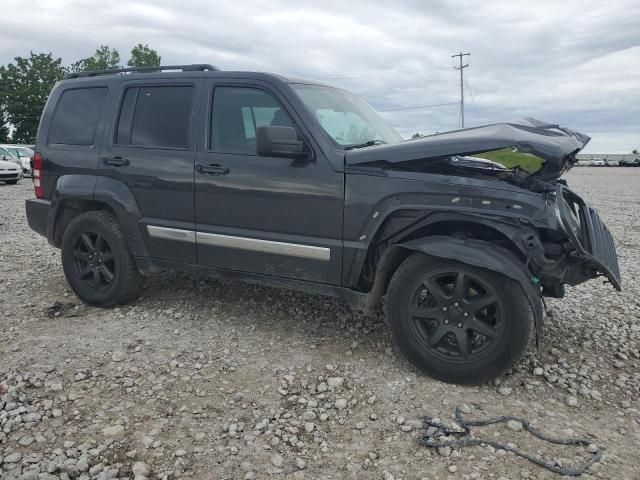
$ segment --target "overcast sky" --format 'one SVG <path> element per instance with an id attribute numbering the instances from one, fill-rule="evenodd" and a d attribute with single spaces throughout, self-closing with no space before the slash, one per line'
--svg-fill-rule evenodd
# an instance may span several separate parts
<path id="1" fill-rule="evenodd" d="M 268 1 L 247 0 L 103 1 L 91 0 L 0 0 L 0 64 L 33 52 L 53 52 L 68 64 L 92 54 L 99 45 L 107 44 L 118 49 L 125 64 L 132 45 L 145 42 L 160 52 L 163 63 L 212 63 L 225 70 L 259 70 L 324 80 L 359 94 L 381 112 L 406 137 L 417 131 L 425 134 L 458 128 L 459 108 L 455 105 L 399 110 L 400 108 L 459 102 L 459 80 L 451 55 L 460 51 L 470 52 L 466 74 L 466 126 L 471 126 L 529 116 L 579 129 L 593 138 L 585 153 L 626 153 L 640 146 L 640 0 L 580 1 L 559 0 L 503 1 L 374 0 Z"/>

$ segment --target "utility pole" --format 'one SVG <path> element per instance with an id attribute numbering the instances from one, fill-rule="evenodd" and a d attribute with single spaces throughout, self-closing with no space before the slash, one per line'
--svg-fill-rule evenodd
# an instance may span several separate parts
<path id="1" fill-rule="evenodd" d="M 461 52 L 458 54 L 452 55 L 451 58 L 459 57 L 460 65 L 459 67 L 452 67 L 460 71 L 460 110 L 461 124 L 461 128 L 464 128 L 464 101 L 463 74 L 463 70 L 469 66 L 469 64 L 463 65 L 463 56 L 470 56 L 470 53 L 465 53 Z"/>

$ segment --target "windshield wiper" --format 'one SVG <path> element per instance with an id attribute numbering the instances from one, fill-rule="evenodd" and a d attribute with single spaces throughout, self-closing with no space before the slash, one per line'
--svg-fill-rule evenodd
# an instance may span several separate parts
<path id="1" fill-rule="evenodd" d="M 371 146 L 384 144 L 387 143 L 382 140 L 378 139 L 375 139 L 359 144 L 348 145 L 343 148 L 346 150 L 357 149 L 366 147 Z"/>

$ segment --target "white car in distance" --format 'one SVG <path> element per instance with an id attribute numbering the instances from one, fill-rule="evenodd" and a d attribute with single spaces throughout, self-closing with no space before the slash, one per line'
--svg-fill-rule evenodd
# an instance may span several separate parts
<path id="1" fill-rule="evenodd" d="M 31 176 L 31 163 L 34 153 L 34 151 L 27 147 L 16 145 L 9 145 L 5 144 L 0 146 L 0 158 L 3 155 L 2 150 L 10 152 L 13 156 L 13 157 L 17 158 L 22 169 L 23 176 Z"/>

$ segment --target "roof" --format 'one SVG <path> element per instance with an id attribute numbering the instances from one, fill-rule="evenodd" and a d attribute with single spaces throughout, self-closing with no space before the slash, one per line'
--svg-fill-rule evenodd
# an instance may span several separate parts
<path id="1" fill-rule="evenodd" d="M 205 64 L 194 64 L 190 65 L 175 65 L 152 67 L 137 67 L 70 73 L 65 77 L 64 81 L 71 81 L 80 79 L 85 80 L 112 78 L 116 76 L 120 79 L 135 79 L 182 78 L 186 73 L 191 77 L 239 78 L 271 81 L 275 80 L 287 83 L 295 83 L 330 86 L 310 79 L 295 78 L 267 72 L 243 71 L 223 71 L 213 65 Z"/>

